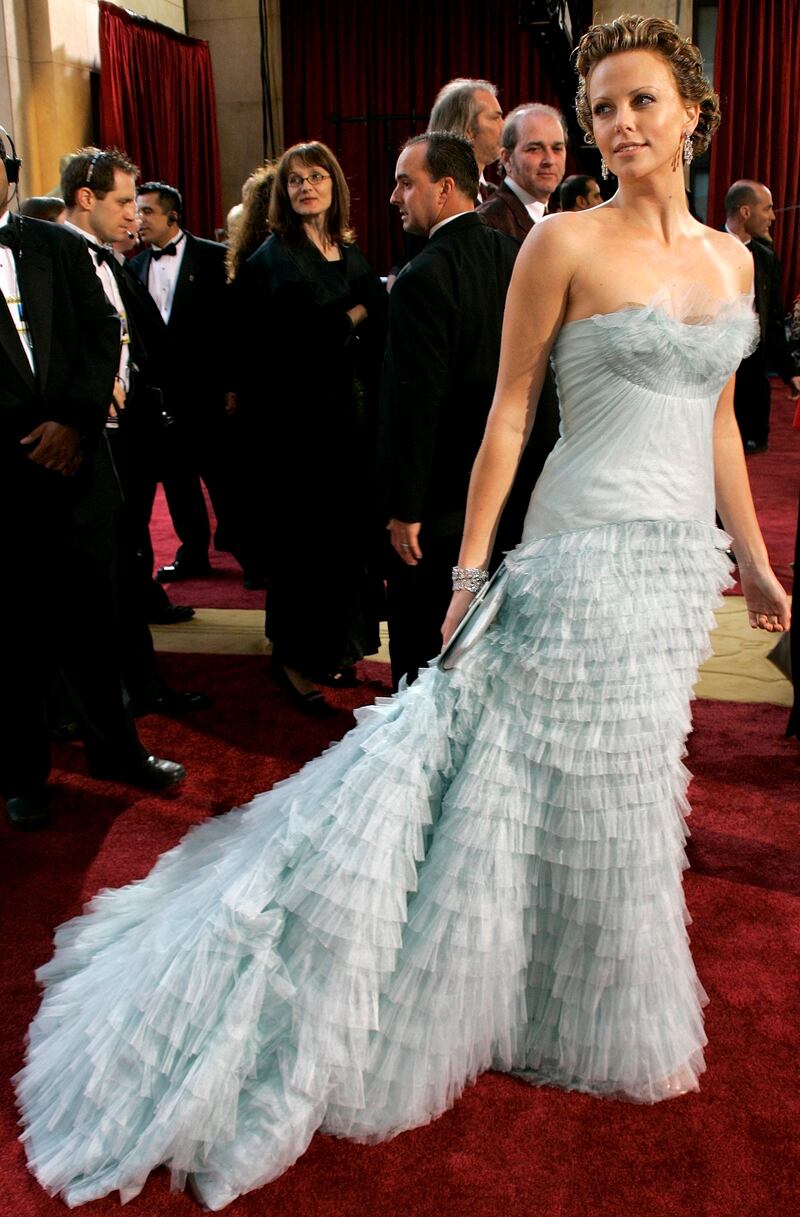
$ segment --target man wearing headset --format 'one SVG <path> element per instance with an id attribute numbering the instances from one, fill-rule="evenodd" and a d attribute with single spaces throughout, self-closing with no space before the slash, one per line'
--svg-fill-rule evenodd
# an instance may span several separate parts
<path id="1" fill-rule="evenodd" d="M 103 292 L 83 240 L 61 226 L 9 214 L 10 185 L 18 181 L 19 161 L 0 130 L 0 400 L 0 519 L 4 520 L 6 569 L 14 581 L 0 599 L 0 639 L 3 679 L 0 694 L 0 793 L 5 797 L 7 817 L 14 827 L 27 830 L 45 827 L 49 820 L 46 786 L 51 766 L 47 698 L 58 665 L 74 686 L 80 705 L 90 771 L 95 775 L 158 789 L 184 777 L 182 766 L 147 755 L 124 701 L 115 652 L 108 572 L 101 551 L 88 540 L 104 533 L 103 472 L 103 432 L 119 363 L 119 322 Z"/>
<path id="2" fill-rule="evenodd" d="M 139 234 L 149 247 L 130 262 L 159 308 L 167 330 L 168 413 L 172 422 L 164 437 L 162 479 L 173 523 L 181 543 L 173 562 L 157 571 L 158 582 L 172 582 L 209 574 L 210 527 L 199 478 L 206 483 L 217 518 L 216 547 L 231 550 L 242 566 L 246 557 L 237 550 L 238 514 L 232 458 L 231 420 L 225 409 L 227 340 L 225 334 L 227 312 L 225 246 L 190 235 L 181 225 L 182 198 L 177 188 L 162 182 L 146 182 L 138 187 Z"/>

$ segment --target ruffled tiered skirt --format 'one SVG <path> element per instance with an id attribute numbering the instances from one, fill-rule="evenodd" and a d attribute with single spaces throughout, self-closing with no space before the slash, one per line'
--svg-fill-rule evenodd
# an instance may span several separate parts
<path id="1" fill-rule="evenodd" d="M 187 1176 L 212 1210 L 279 1175 L 304 1151 L 316 1129 L 361 1140 L 384 1139 L 437 1117 L 485 1069 L 518 1071 L 526 1080 L 651 1103 L 693 1086 L 703 1067 L 702 990 L 690 958 L 683 887 L 687 771 L 681 761 L 690 720 L 688 703 L 720 588 L 729 581 L 724 534 L 697 522 L 606 525 L 529 542 L 510 555 L 508 592 L 496 622 L 453 671 L 428 670 L 411 689 L 358 713 L 358 725 L 340 743 L 250 805 L 198 827 L 141 882 L 97 896 L 86 914 L 59 929 L 55 958 L 39 973 L 47 991 L 31 1030 L 28 1060 L 17 1081 L 30 1166 L 45 1188 L 75 1205 L 118 1189 L 125 1200 L 138 1193 L 152 1168 L 166 1162 L 178 1187 Z"/>

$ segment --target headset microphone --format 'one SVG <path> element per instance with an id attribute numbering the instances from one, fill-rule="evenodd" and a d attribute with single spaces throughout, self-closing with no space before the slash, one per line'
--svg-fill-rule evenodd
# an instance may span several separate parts
<path id="1" fill-rule="evenodd" d="M 4 163 L 7 179 L 10 184 L 17 185 L 19 181 L 21 162 L 17 155 L 13 139 L 9 132 L 0 124 L 0 159 Z M 7 155 L 5 144 L 2 138 L 4 135 L 7 140 L 11 148 L 11 155 Z"/>

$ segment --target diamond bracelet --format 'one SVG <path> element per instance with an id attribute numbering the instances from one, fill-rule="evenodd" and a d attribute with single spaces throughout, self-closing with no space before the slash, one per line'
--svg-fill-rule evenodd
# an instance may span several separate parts
<path id="1" fill-rule="evenodd" d="M 454 591 L 465 590 L 474 594 L 478 593 L 488 580 L 489 576 L 488 570 L 480 568 L 463 568 L 455 565 L 452 569 L 452 585 Z"/>

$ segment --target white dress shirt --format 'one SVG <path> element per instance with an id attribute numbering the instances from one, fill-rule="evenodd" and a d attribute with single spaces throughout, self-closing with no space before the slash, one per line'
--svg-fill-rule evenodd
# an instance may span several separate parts
<path id="1" fill-rule="evenodd" d="M 36 373 L 35 361 L 32 342 L 20 294 L 15 258 L 10 248 L 0 244 L 0 286 L 13 323 L 32 371 Z M 7 210 L 0 219 L 0 227 L 5 227 L 9 221 L 9 214 Z"/>
<path id="2" fill-rule="evenodd" d="M 147 284 L 149 293 L 157 305 L 165 323 L 169 323 L 177 282 L 186 248 L 185 234 L 180 230 L 168 244 L 177 246 L 177 254 L 157 259 L 151 256 Z"/>
<path id="3" fill-rule="evenodd" d="M 98 260 L 97 252 L 101 244 L 83 230 L 67 220 L 64 226 L 83 238 L 86 242 L 98 277 L 107 299 L 114 309 L 118 317 L 120 325 L 120 354 L 117 377 L 127 395 L 130 385 L 130 338 L 125 307 L 112 268 L 107 262 Z M 112 257 L 115 251 L 109 246 L 102 246 Z"/>
<path id="4" fill-rule="evenodd" d="M 542 203 L 534 198 L 531 194 L 522 188 L 512 177 L 506 175 L 505 183 L 512 192 L 518 197 L 525 207 L 532 221 L 535 223 L 539 221 L 544 217 L 546 210 L 546 204 Z"/>
<path id="5" fill-rule="evenodd" d="M 438 231 L 449 223 L 465 214 L 469 214 L 469 212 L 460 212 L 439 221 L 429 230 L 428 237 L 429 239 Z"/>

